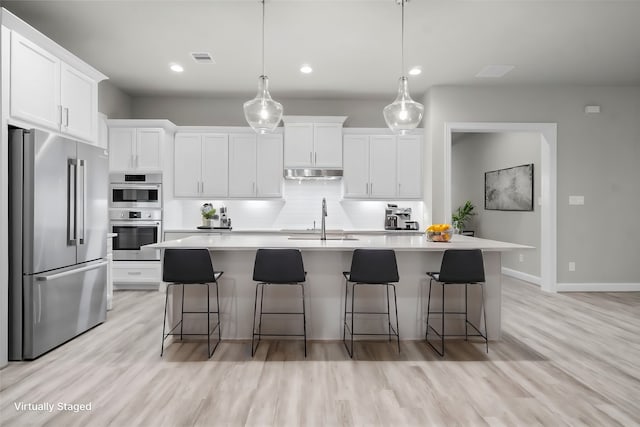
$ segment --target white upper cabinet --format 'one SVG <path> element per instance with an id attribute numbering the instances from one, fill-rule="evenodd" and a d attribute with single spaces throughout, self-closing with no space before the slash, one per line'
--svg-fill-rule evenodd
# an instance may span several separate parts
<path id="1" fill-rule="evenodd" d="M 62 131 L 76 137 L 88 140 L 93 140 L 97 139 L 97 83 L 84 74 L 63 62 L 61 65 L 61 103 L 63 116 L 61 126 Z"/>
<path id="2" fill-rule="evenodd" d="M 257 183 L 256 196 L 273 198 L 282 196 L 283 166 L 283 139 L 281 134 L 257 135 L 257 166 L 256 173 Z"/>
<path id="3" fill-rule="evenodd" d="M 56 57 L 20 35 L 14 31 L 11 35 L 10 74 L 10 112 L 13 117 L 44 126 L 51 129 L 58 130 L 61 123 L 60 82 L 60 60 Z"/>
<path id="4" fill-rule="evenodd" d="M 342 116 L 338 117 L 329 116 L 325 117 L 303 116 L 283 116 L 285 132 L 284 140 L 284 168 L 301 168 L 305 167 L 320 168 L 343 168 L 342 152 L 342 129 L 343 123 L 346 118 Z"/>
<path id="5" fill-rule="evenodd" d="M 174 197 L 228 197 L 228 134 L 200 133 L 176 133 L 175 138 L 174 165 Z"/>
<path id="6" fill-rule="evenodd" d="M 369 135 L 363 134 L 349 134 L 344 136 L 344 160 L 343 189 L 345 198 L 376 199 L 417 199 L 421 197 L 422 173 L 421 140 L 420 136 Z"/>
<path id="7" fill-rule="evenodd" d="M 380 135 L 370 136 L 369 161 L 369 196 L 372 198 L 391 198 L 397 196 L 396 190 L 397 174 L 396 149 L 396 143 L 395 136 Z"/>
<path id="8" fill-rule="evenodd" d="M 278 134 L 257 135 L 253 134 L 229 134 L 229 197 L 248 198 L 274 198 L 282 196 L 283 165 L 283 144 L 282 135 Z"/>
<path id="9" fill-rule="evenodd" d="M 420 136 L 415 135 L 397 136 L 397 161 L 398 167 L 397 180 L 398 186 L 397 193 L 399 198 L 420 198 L 422 195 L 422 159 L 421 140 Z"/>
<path id="10" fill-rule="evenodd" d="M 369 198 L 369 136 L 365 135 L 344 135 L 344 169 L 343 174 L 344 198 Z"/>
<path id="11" fill-rule="evenodd" d="M 256 161 L 257 157 L 256 146 L 256 134 L 233 134 L 229 136 L 229 197 L 255 197 L 256 193 Z"/>
<path id="12" fill-rule="evenodd" d="M 10 115 L 15 119 L 63 133 L 96 144 L 98 136 L 98 121 L 97 82 L 105 77 L 103 75 L 90 76 L 64 61 L 54 54 L 12 30 L 11 35 L 10 68 Z"/>
<path id="13" fill-rule="evenodd" d="M 169 133 L 175 126 L 167 120 L 107 120 L 109 128 L 109 171 L 114 172 L 163 172 L 163 153 Z"/>

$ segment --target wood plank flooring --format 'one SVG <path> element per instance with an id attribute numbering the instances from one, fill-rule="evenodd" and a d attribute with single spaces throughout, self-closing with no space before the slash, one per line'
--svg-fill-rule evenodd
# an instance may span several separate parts
<path id="1" fill-rule="evenodd" d="M 458 425 L 469 426 L 561 425 L 640 426 L 640 293 L 544 294 L 536 287 L 504 277 L 503 341 L 490 343 L 489 355 L 485 353 L 483 343 L 447 342 L 447 356 L 442 360 L 421 341 L 404 341 L 399 355 L 393 342 L 357 342 L 354 361 L 349 358 L 341 342 L 310 342 L 306 361 L 300 341 L 263 341 L 253 359 L 247 342 L 222 342 L 211 359 L 206 360 L 206 345 L 196 342 L 167 344 L 164 358 L 159 358 L 164 298 L 162 293 L 117 292 L 107 322 L 33 362 L 12 363 L 0 373 L 0 426 L 46 425 L 51 426 L 335 426 L 430 426 Z M 53 403 L 54 411 L 18 411 L 16 403 Z M 59 410 L 58 403 L 74 404 L 91 403 L 91 410 L 78 412 Z"/>

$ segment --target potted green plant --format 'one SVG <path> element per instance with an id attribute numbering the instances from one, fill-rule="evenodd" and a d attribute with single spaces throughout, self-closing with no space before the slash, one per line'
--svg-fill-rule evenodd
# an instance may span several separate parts
<path id="1" fill-rule="evenodd" d="M 475 207 L 468 199 L 463 205 L 458 207 L 456 211 L 452 215 L 452 224 L 454 228 L 454 232 L 460 234 L 463 230 L 466 223 L 477 213 L 473 212 Z"/>
<path id="2" fill-rule="evenodd" d="M 212 205 L 211 203 L 204 203 L 201 208 L 202 222 L 203 226 L 208 227 L 215 227 L 215 221 L 219 219 L 219 217 L 216 213 L 216 209 Z"/>

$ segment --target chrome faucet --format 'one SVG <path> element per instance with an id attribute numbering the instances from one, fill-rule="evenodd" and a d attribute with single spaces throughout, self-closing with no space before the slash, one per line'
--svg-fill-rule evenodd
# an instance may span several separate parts
<path id="1" fill-rule="evenodd" d="M 325 219 L 327 215 L 327 211 L 326 200 L 324 197 L 322 200 L 321 231 L 321 235 L 320 239 L 322 240 L 326 240 L 326 228 Z"/>

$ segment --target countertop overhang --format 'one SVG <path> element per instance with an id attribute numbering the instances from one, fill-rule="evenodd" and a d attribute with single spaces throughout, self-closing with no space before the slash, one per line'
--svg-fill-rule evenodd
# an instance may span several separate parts
<path id="1" fill-rule="evenodd" d="M 258 248 L 297 248 L 304 251 L 345 251 L 357 249 L 376 248 L 393 249 L 397 251 L 443 251 L 449 249 L 477 249 L 498 252 L 522 249 L 534 249 L 530 246 L 459 235 L 454 235 L 451 242 L 429 242 L 424 234 L 420 235 L 357 235 L 357 240 L 291 240 L 285 235 L 245 234 L 220 234 L 218 235 L 196 235 L 180 239 L 172 240 L 145 246 L 152 248 L 182 248 L 186 249 L 205 248 L 212 250 L 239 251 L 254 250 Z"/>

